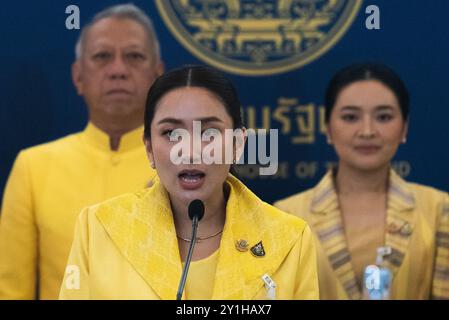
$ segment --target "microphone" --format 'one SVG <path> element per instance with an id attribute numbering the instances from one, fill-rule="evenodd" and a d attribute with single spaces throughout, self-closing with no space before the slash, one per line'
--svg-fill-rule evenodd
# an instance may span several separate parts
<path id="1" fill-rule="evenodd" d="M 199 220 L 196 222 L 199 222 L 202 218 L 204 215 L 204 205 L 202 201 L 198 199 L 194 200 L 189 204 L 188 211 L 189 218 L 193 221 L 195 218 L 195 217 Z"/>
<path id="2" fill-rule="evenodd" d="M 204 215 L 204 205 L 202 201 L 198 199 L 196 199 L 189 204 L 188 211 L 189 218 L 192 220 L 192 235 L 187 257 L 183 270 L 180 281 L 177 294 L 177 300 L 181 300 L 184 289 L 191 260 L 194 248 L 196 242 L 196 238 L 198 223 Z"/>

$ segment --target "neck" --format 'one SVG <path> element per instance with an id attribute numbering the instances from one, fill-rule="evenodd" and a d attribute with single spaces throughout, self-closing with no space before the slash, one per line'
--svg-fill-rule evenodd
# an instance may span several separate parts
<path id="1" fill-rule="evenodd" d="M 199 223 L 197 237 L 202 238 L 210 235 L 223 229 L 225 221 L 226 211 L 226 201 L 222 189 L 217 195 L 208 199 L 201 199 L 204 203 L 205 209 L 204 215 L 202 219 Z M 175 199 L 170 199 L 176 231 L 179 236 L 189 238 L 191 235 L 191 230 L 192 222 L 188 215 L 188 209 L 189 203 L 182 202 Z"/>
<path id="2" fill-rule="evenodd" d="M 118 121 L 99 121 L 91 117 L 90 121 L 99 129 L 105 133 L 109 136 L 110 146 L 111 150 L 116 151 L 119 149 L 120 141 L 123 135 L 131 131 L 136 129 L 142 125 L 140 120 L 140 122 L 125 123 L 125 121 L 120 122 Z"/>
<path id="3" fill-rule="evenodd" d="M 390 166 L 388 165 L 375 170 L 369 170 L 371 171 L 357 169 L 346 165 L 340 162 L 339 165 L 335 181 L 338 193 L 342 195 L 349 194 L 374 193 L 386 193 L 387 191 Z"/>

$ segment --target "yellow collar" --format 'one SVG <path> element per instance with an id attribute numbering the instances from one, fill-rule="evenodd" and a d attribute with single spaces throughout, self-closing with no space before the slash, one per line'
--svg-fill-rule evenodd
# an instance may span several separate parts
<path id="1" fill-rule="evenodd" d="M 397 211 L 410 211 L 416 207 L 416 201 L 415 196 L 412 190 L 409 186 L 407 182 L 403 179 L 391 168 L 389 176 L 389 188 L 388 195 L 389 207 Z"/>
<path id="2" fill-rule="evenodd" d="M 89 122 L 85 129 L 81 134 L 82 139 L 87 143 L 92 146 L 102 151 L 109 152 L 115 152 L 110 149 L 110 137 L 104 132 L 94 125 L 93 123 Z M 143 135 L 143 126 L 128 132 L 123 135 L 120 140 L 119 146 L 118 153 L 126 152 L 139 147 L 143 147 L 142 137 Z"/>
<path id="3" fill-rule="evenodd" d="M 311 205 L 311 212 L 324 214 L 323 213 L 334 210 L 338 207 L 338 199 L 334 184 L 333 171 L 329 170 L 314 189 Z M 409 187 L 406 181 L 401 178 L 393 169 L 390 169 L 389 176 L 388 206 L 397 211 L 407 211 L 413 209 L 415 206 L 415 197 L 412 191 Z"/>
<path id="4" fill-rule="evenodd" d="M 230 174 L 225 182 L 231 187 L 226 209 L 226 220 L 220 246 L 212 299 L 252 299 L 264 285 L 261 276 L 265 274 L 272 275 L 280 265 L 300 236 L 305 225 L 303 221 L 291 215 L 286 214 L 263 202 L 234 177 Z M 136 270 L 162 299 L 175 299 L 182 268 L 174 224 L 168 194 L 157 177 L 152 187 L 134 195 L 126 201 L 109 206 L 99 206 L 96 216 L 118 248 Z M 250 250 L 243 252 L 237 250 L 235 244 L 236 240 L 246 240 L 249 244 L 249 248 L 262 241 L 265 252 L 265 257 L 254 257 Z"/>

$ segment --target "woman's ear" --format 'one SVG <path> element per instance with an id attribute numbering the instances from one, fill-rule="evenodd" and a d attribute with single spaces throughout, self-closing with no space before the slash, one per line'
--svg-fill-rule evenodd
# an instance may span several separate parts
<path id="1" fill-rule="evenodd" d="M 327 143 L 330 145 L 334 144 L 333 143 L 331 134 L 329 126 L 327 124 L 326 133 Z"/>
<path id="2" fill-rule="evenodd" d="M 408 129 L 408 121 L 406 121 L 404 125 L 402 137 L 402 143 L 404 143 L 404 145 L 407 141 Z"/>
<path id="3" fill-rule="evenodd" d="M 150 162 L 150 165 L 154 170 L 156 166 L 155 165 L 154 159 L 151 142 L 151 138 L 147 137 L 143 137 L 143 142 L 144 142 L 147 155 L 148 158 Z"/>
<path id="4" fill-rule="evenodd" d="M 238 130 L 240 130 L 236 136 L 235 134 L 234 144 L 233 149 L 234 147 L 234 164 L 239 162 L 240 159 L 243 154 L 245 145 L 247 140 L 247 128 L 243 127 Z"/>

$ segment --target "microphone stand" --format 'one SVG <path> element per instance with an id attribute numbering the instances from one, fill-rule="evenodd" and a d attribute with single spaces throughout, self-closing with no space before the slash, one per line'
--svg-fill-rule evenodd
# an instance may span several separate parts
<path id="1" fill-rule="evenodd" d="M 198 215 L 194 215 L 192 221 L 192 235 L 190 244 L 186 261 L 183 270 L 177 294 L 177 300 L 181 300 L 184 289 L 191 260 L 193 253 L 194 248 L 196 241 L 196 237 L 199 218 L 198 220 Z"/>

